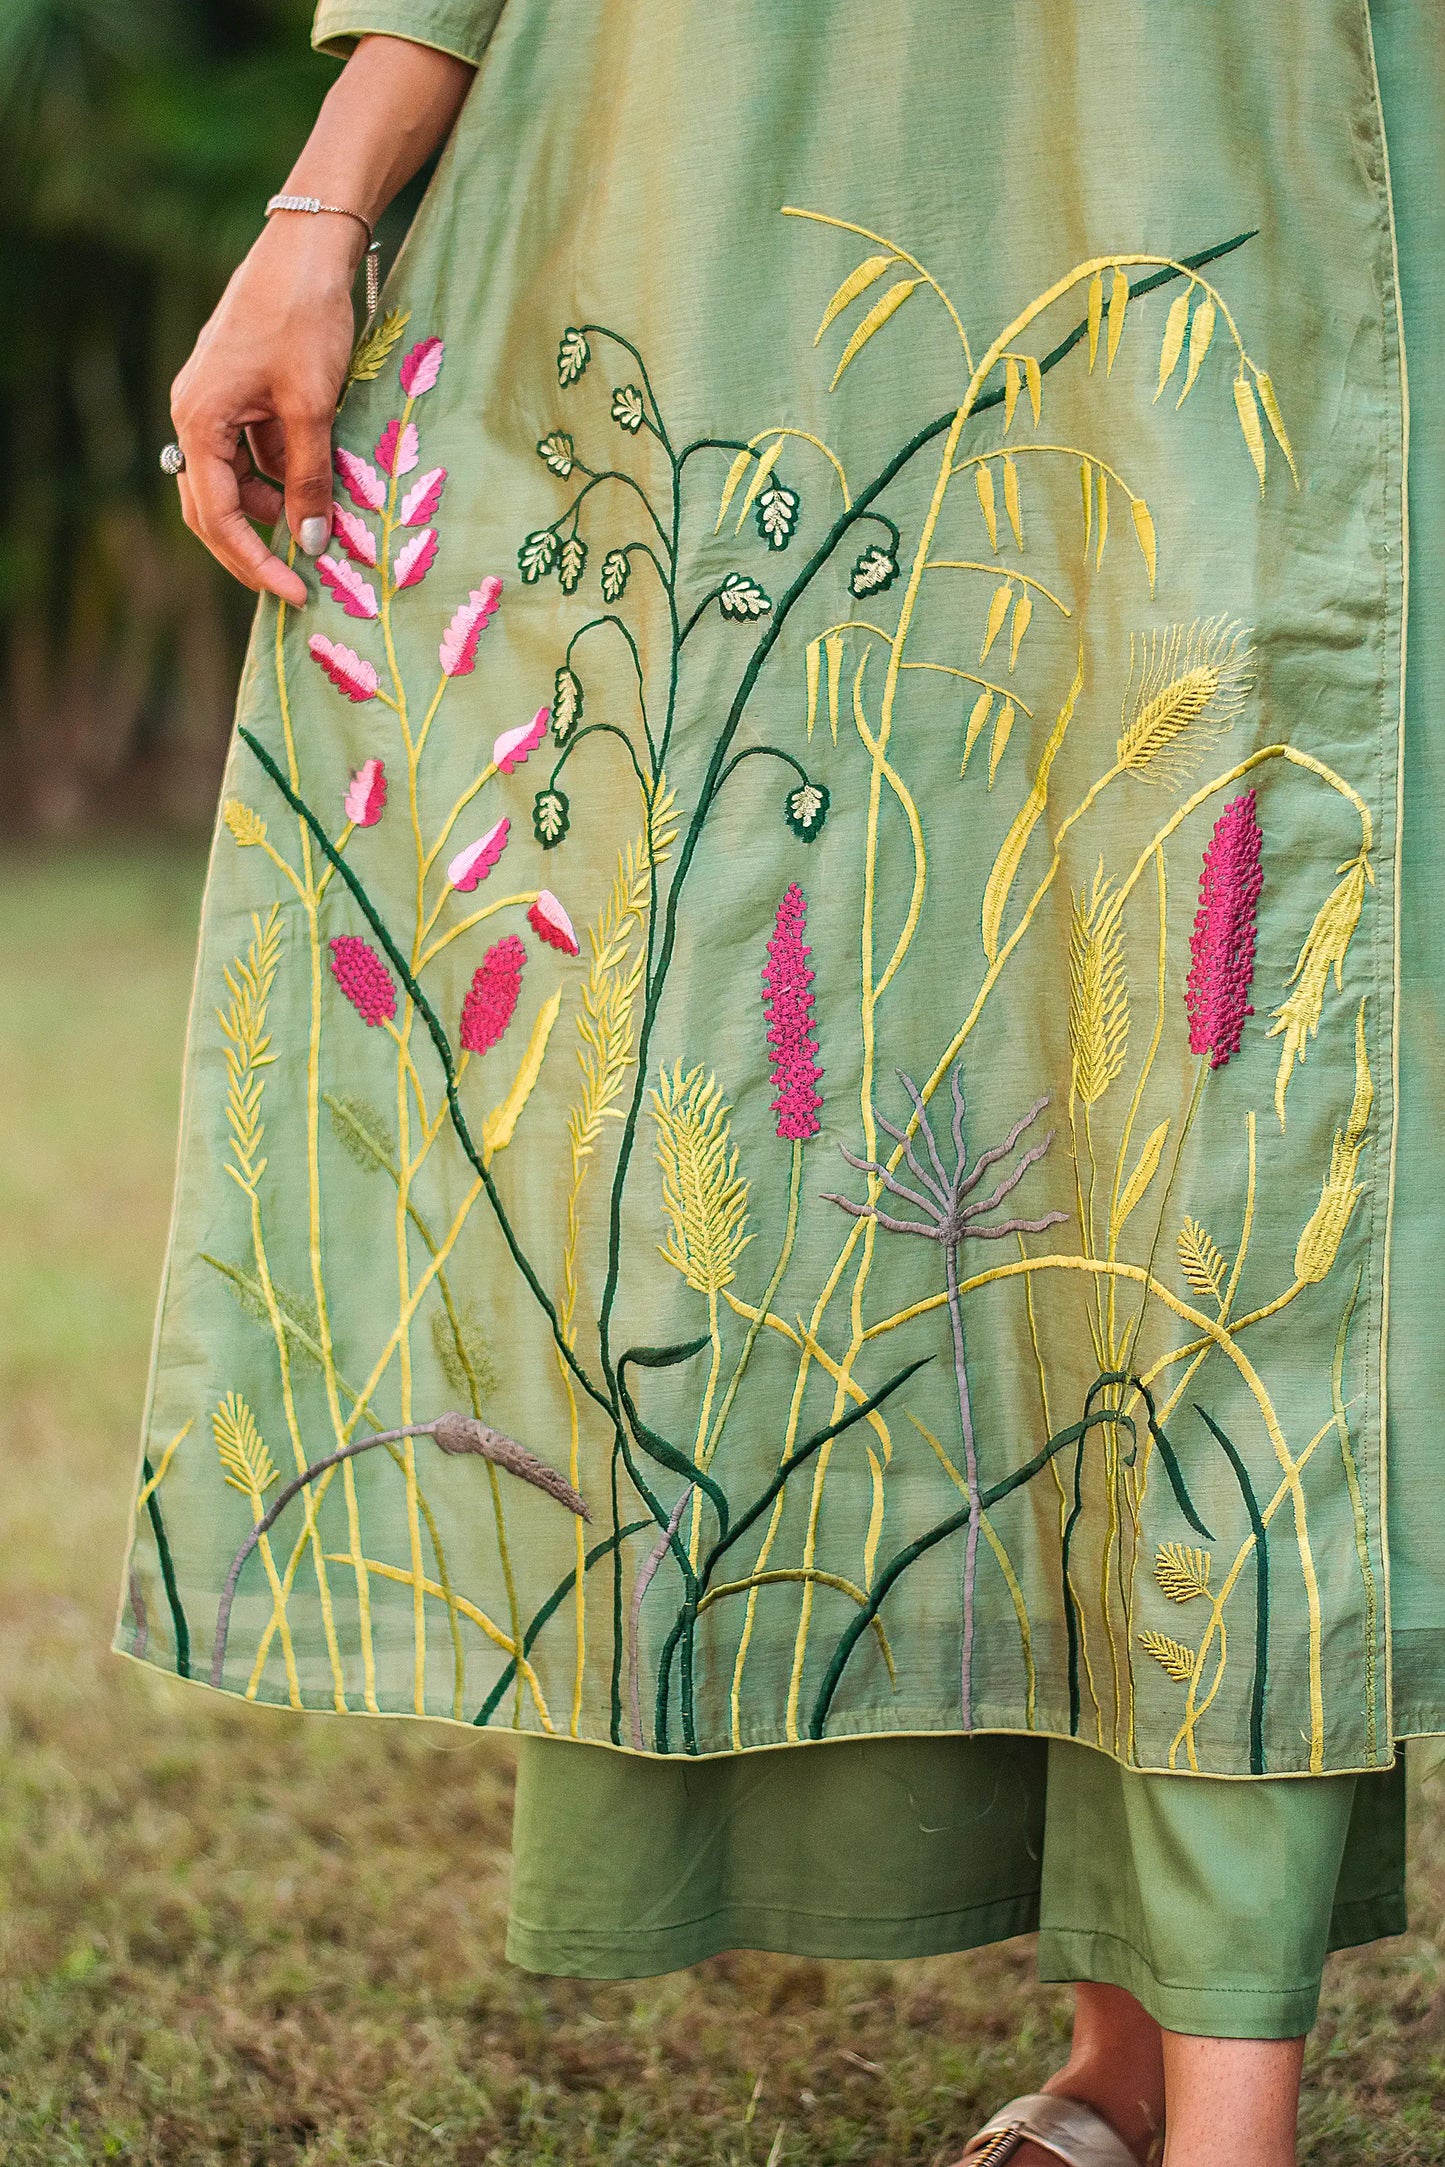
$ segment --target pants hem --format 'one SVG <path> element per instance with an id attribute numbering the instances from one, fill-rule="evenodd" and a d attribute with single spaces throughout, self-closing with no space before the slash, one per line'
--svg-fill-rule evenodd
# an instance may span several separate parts
<path id="1" fill-rule="evenodd" d="M 1039 1977 L 1047 1983 L 1093 1983 L 1114 1985 L 1128 1991 L 1164 2029 L 1186 2035 L 1224 2038 L 1281 2039 L 1301 2037 L 1313 2027 L 1318 2009 L 1320 1980 L 1290 1984 L 1192 1985 L 1161 1981 L 1141 1952 L 1122 1938 L 1096 1930 L 1052 1928 L 1040 1932 L 1038 1947 Z"/>
<path id="2" fill-rule="evenodd" d="M 886 1961 L 958 1953 L 1037 1930 L 1038 1896 L 1029 1893 L 976 1906 L 915 1916 L 860 1918 L 753 1905 L 724 1905 L 696 1919 L 619 1934 L 592 1934 L 533 1926 L 513 1915 L 508 1924 L 505 1953 L 509 1961 L 526 1971 L 557 1976 L 603 1979 L 643 1978 L 682 1969 L 729 1950 L 747 1950 L 807 1958 L 864 1961 Z"/>

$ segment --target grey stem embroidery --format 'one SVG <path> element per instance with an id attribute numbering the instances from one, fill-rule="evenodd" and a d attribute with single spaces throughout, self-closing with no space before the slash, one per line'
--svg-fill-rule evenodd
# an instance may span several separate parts
<path id="1" fill-rule="evenodd" d="M 847 1164 L 879 1181 L 885 1191 L 923 1214 L 919 1219 L 897 1217 L 874 1203 L 859 1204 L 837 1193 L 824 1195 L 854 1217 L 871 1219 L 888 1232 L 921 1237 L 942 1245 L 952 1332 L 969 1513 L 963 1583 L 962 1728 L 972 1728 L 972 1673 L 977 1552 L 981 1508 L 979 1470 L 966 1366 L 959 1265 L 962 1244 L 969 1239 L 993 1240 L 1046 1229 L 1067 1219 L 1064 1211 L 981 1222 L 1020 1185 L 1029 1168 L 1045 1156 L 1054 1139 L 1054 1130 L 1024 1150 L 984 1197 L 973 1194 L 987 1170 L 1010 1158 L 1024 1134 L 1049 1102 L 1045 1093 L 1014 1124 L 1002 1141 L 981 1152 L 969 1166 L 963 1132 L 965 1105 L 959 1064 L 951 1071 L 953 1166 L 945 1166 L 927 1105 L 914 1081 L 900 1069 L 897 1074 L 914 1108 L 916 1132 L 926 1149 L 929 1166 L 922 1164 L 909 1129 L 897 1127 L 875 1109 L 876 1124 L 899 1145 L 918 1187 L 912 1187 L 879 1161 L 862 1159 L 840 1146 Z"/>

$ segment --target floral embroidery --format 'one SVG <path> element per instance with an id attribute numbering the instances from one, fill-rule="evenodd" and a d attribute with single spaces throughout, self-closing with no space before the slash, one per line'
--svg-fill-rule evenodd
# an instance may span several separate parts
<path id="1" fill-rule="evenodd" d="M 496 865 L 507 843 L 510 830 L 510 818 L 503 815 L 483 836 L 467 846 L 451 859 L 447 867 L 447 877 L 454 889 L 465 892 L 473 891 Z"/>
<path id="2" fill-rule="evenodd" d="M 475 972 L 463 1005 L 459 1037 L 464 1050 L 483 1055 L 500 1040 L 512 1020 L 520 993 L 525 954 L 522 942 L 513 934 L 492 946 Z"/>
<path id="3" fill-rule="evenodd" d="M 531 722 L 502 733 L 496 740 L 493 749 L 493 762 L 500 773 L 509 774 L 525 762 L 530 753 L 540 745 L 546 736 L 550 720 L 549 709 L 542 707 Z"/>
<path id="4" fill-rule="evenodd" d="M 1262 835 L 1255 809 L 1255 792 L 1251 790 L 1231 801 L 1216 822 L 1205 853 L 1200 882 L 1200 903 L 1190 941 L 1192 962 L 1186 990 L 1191 1052 L 1209 1055 L 1211 1067 L 1219 1067 L 1239 1051 L 1245 1019 L 1254 1013 L 1246 1000 L 1253 977 L 1256 933 L 1255 915 L 1262 884 Z"/>
<path id="5" fill-rule="evenodd" d="M 528 909 L 527 917 L 534 930 L 543 941 L 567 955 L 576 957 L 580 952 L 580 947 L 571 919 L 557 897 L 549 890 L 543 889 Z"/>
<path id="6" fill-rule="evenodd" d="M 780 1139 L 803 1141 L 819 1133 L 821 1071 L 814 1029 L 813 972 L 807 961 L 811 951 L 805 941 L 807 905 L 801 887 L 792 882 L 780 902 L 763 972 L 764 1000 L 773 1084 L 777 1093 L 772 1102 Z"/>
<path id="7" fill-rule="evenodd" d="M 387 784 L 383 760 L 373 758 L 365 762 L 353 775 L 344 800 L 344 810 L 348 820 L 361 827 L 372 827 L 380 821 L 387 800 Z"/>
<path id="8" fill-rule="evenodd" d="M 373 1027 L 393 1020 L 397 1007 L 396 988 L 381 959 L 370 945 L 358 936 L 345 935 L 334 937 L 330 942 L 332 972 L 344 995 L 367 1025 Z"/>
<path id="9" fill-rule="evenodd" d="M 1222 401 L 1250 499 L 1296 466 L 1277 397 L 1245 346 L 1213 267 L 1248 236 L 1184 261 L 1144 254 L 1089 259 L 975 348 L 937 283 L 900 245 L 807 212 L 870 250 L 827 303 L 833 378 L 887 359 L 888 323 L 928 307 L 963 341 L 963 389 L 870 477 L 791 422 L 691 444 L 674 437 L 665 390 L 630 340 L 599 324 L 568 327 L 556 351 L 568 423 L 536 438 L 538 490 L 552 496 L 517 550 L 523 588 L 556 574 L 564 596 L 591 591 L 549 659 L 552 704 L 479 748 L 450 691 L 476 664 L 503 589 L 495 574 L 440 592 L 446 469 L 424 465 L 416 405 L 438 383 L 440 339 L 411 347 L 368 456 L 339 448 L 335 550 L 317 561 L 322 608 L 359 626 L 357 650 L 322 632 L 305 641 L 381 748 L 345 791 L 346 830 L 310 801 L 305 753 L 242 733 L 284 810 L 272 823 L 231 799 L 225 825 L 274 868 L 308 949 L 398 1061 L 383 1113 L 319 1091 L 331 1044 L 313 1025 L 306 1121 L 328 1108 L 347 1180 L 374 1182 L 403 1310 L 378 1374 L 402 1403 L 389 1473 L 406 1501 L 399 1555 L 375 1556 L 351 1474 L 378 1421 L 327 1314 L 324 1255 L 307 1293 L 277 1284 L 265 1252 L 259 1110 L 274 1057 L 256 988 L 232 964 L 231 1159 L 251 1246 L 211 1263 L 268 1335 L 276 1382 L 229 1395 L 218 1416 L 259 1634 L 253 1679 L 293 1668 L 298 1574 L 310 1572 L 337 1704 L 356 1697 L 340 1662 L 340 1606 L 355 1603 L 362 1699 L 378 1706 L 371 1605 L 406 1604 L 415 1659 L 410 1705 L 436 1705 L 437 1636 L 452 1636 L 451 1710 L 693 1752 L 726 1743 L 699 1691 L 729 1672 L 727 1738 L 822 1736 L 894 1689 L 917 1693 L 917 1650 L 893 1591 L 953 1571 L 961 1625 L 954 1719 L 966 1729 L 988 1709 L 1086 1736 L 1124 1758 L 1264 1769 L 1302 1733 L 1312 1768 L 1326 1752 L 1316 1545 L 1329 1537 L 1312 1447 L 1286 1430 L 1269 1392 L 1276 1315 L 1333 1302 L 1365 1248 L 1373 1099 L 1364 1008 L 1356 1007 L 1355 1090 L 1303 1229 L 1291 1283 L 1253 1235 L 1261 1181 L 1278 1182 L 1255 1123 L 1263 1032 L 1245 1033 L 1256 971 L 1278 985 L 1288 962 L 1260 938 L 1264 810 L 1275 770 L 1318 795 L 1333 892 L 1306 853 L 1290 867 L 1314 919 L 1272 1017 L 1278 1101 L 1316 1033 L 1335 1029 L 1373 847 L 1370 812 L 1328 764 L 1255 721 L 1251 634 L 1218 608 L 1191 623 L 1160 623 L 1152 596 L 1187 588 L 1128 458 L 1035 432 L 1060 366 L 1097 369 L 1084 409 L 1123 397 L 1125 338 L 1147 335 L 1163 289 L 1156 389 Z M 515 1275 L 519 1362 L 538 1328 L 562 1394 L 567 1474 L 535 1480 L 512 1455 L 486 1457 L 496 1535 L 495 1617 L 454 1577 L 425 1497 L 445 1422 L 479 1421 L 483 1394 L 516 1390 L 469 1311 L 450 1245 L 474 1208 L 494 1232 L 496 1269 Z M 753 951 L 770 1078 L 769 1114 L 755 1088 L 760 1045 L 679 1046 L 709 866 L 797 862 L 777 806 L 830 894 L 857 895 L 861 939 L 829 953 L 830 1126 L 853 1194 L 803 1183 L 803 1155 L 821 1132 L 822 1086 L 806 897 L 769 873 L 766 956 Z M 989 734 L 987 793 L 968 784 L 969 858 L 938 875 L 963 815 L 914 797 L 929 768 L 907 698 L 924 684 L 954 690 L 963 766 Z M 1069 929 L 1057 1031 L 1030 1040 L 1029 1061 L 1068 1047 L 1047 1130 L 1048 1092 L 1011 1120 L 1006 1080 L 1017 1065 L 1016 951 L 1047 968 L 1047 928 Z M 1039 1384 L 1035 1432 L 975 1420 L 980 1348 L 1024 1350 Z M 536 1584 L 537 1557 L 513 1560 L 504 1475 L 561 1502 L 566 1575 Z M 578 928 L 532 851 L 582 831 L 583 875 L 617 875 Z M 354 832 L 381 819 L 390 783 L 389 849 L 416 853 L 384 915 Z M 336 1430 L 335 1449 L 313 1458 L 293 1427 L 291 1369 L 309 1365 Z M 533 1218 L 538 1182 L 494 1173 L 499 1152 L 559 1168 L 566 1223 L 553 1245 Z M 546 761 L 531 836 L 512 839 L 497 784 L 530 759 Z M 760 1621 L 793 1633 L 793 1661 L 775 1712 L 750 1649 Z M 1220 1169 L 1212 1232 L 1184 1210 L 1197 1122 Z M 1271 1589 L 1301 1604 L 1300 1664 L 1268 1672 Z M 1346 1305 L 1324 1431 L 1351 1469 Z M 1078 482 L 1083 531 L 1034 504 L 1047 461 Z M 432 1347 L 468 1418 L 412 1405 Z M 1353 1521 L 1368 1621 L 1378 1536 L 1362 1497 Z M 680 682 L 709 737 L 672 761 Z M 916 995 L 920 941 L 950 961 L 931 1008 Z M 1120 565 L 1108 610 L 1078 622 L 1105 563 Z M 697 498 L 725 554 L 699 576 Z M 519 893 L 474 895 L 508 848 Z M 1138 598 L 1127 659 L 1098 635 Z M 441 682 L 409 683 L 395 657 L 431 651 Z M 639 794 L 619 852 L 614 783 Z M 804 667 L 790 722 L 784 627 Z M 276 639 L 279 702 L 288 701 L 288 612 Z M 308 1151 L 311 1223 L 322 1224 L 318 1152 Z M 530 951 L 535 1003 L 510 1037 Z M 450 746 L 462 785 L 420 770 Z M 486 1651 L 483 1690 L 468 1684 L 469 1635 Z M 965 1060 L 982 1150 L 965 1142 Z M 724 797 L 746 804 L 736 829 L 715 822 Z M 1035 1662 L 1039 1627 L 1068 1664 Z"/>
<path id="10" fill-rule="evenodd" d="M 318 575 L 322 585 L 341 606 L 347 616 L 358 619 L 374 620 L 379 613 L 376 591 L 369 581 L 364 579 L 350 562 L 324 554 L 317 562 Z"/>
<path id="11" fill-rule="evenodd" d="M 502 580 L 494 576 L 482 581 L 453 615 L 438 652 L 443 673 L 449 677 L 471 674 L 475 667 L 477 649 L 481 634 L 496 611 L 502 595 Z"/>
<path id="12" fill-rule="evenodd" d="M 363 703 L 377 697 L 379 681 L 375 667 L 349 647 L 318 633 L 310 636 L 308 651 L 334 685 L 355 703 Z"/>

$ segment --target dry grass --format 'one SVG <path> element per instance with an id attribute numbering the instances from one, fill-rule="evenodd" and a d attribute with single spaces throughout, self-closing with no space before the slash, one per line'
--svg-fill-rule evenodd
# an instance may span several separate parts
<path id="1" fill-rule="evenodd" d="M 18 2167 L 118 2159 L 164 2167 L 342 2162 L 362 2167 L 518 2167 L 525 2161 L 942 2165 L 983 2107 L 1040 2079 L 1060 2049 L 1066 1998 L 1033 1985 L 1027 1943 L 975 1958 L 891 1966 L 832 1966 L 741 1956 L 666 1980 L 613 1988 L 534 1980 L 502 1964 L 509 1778 L 505 1746 L 429 1727 L 246 1711 L 143 1673 L 106 1653 L 170 1170 L 175 1089 L 198 870 L 192 859 L 75 856 L 12 862 L 0 877 L 0 1455 L 0 2157 Z M 1334 1961 L 1313 2060 L 1305 2155 L 1312 2163 L 1445 2162 L 1445 1990 L 1441 1977 L 1445 1827 L 1435 1784 L 1417 1785 L 1415 1929 L 1404 1941 Z"/>

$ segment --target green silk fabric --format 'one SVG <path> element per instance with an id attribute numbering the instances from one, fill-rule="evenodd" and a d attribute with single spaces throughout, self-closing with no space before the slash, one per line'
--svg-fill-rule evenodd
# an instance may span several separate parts
<path id="1" fill-rule="evenodd" d="M 1352 0 L 1143 9 L 744 0 L 727 12 L 646 0 L 326 5 L 318 41 L 395 30 L 482 62 L 337 415 L 339 525 L 304 610 L 259 611 L 208 884 L 190 1035 L 178 1182 L 119 1647 L 253 1698 L 549 1731 L 654 1754 L 708 1754 L 799 1739 L 971 1730 L 1076 1736 L 1133 1766 L 1238 1776 L 1369 1769 L 1440 1714 L 1439 1666 L 1392 1701 L 1391 1606 L 1438 1647 L 1441 1581 L 1395 1594 L 1385 1533 L 1386 1353 L 1392 1483 L 1433 1450 L 1434 1379 L 1417 1312 L 1435 1141 L 1428 775 L 1400 889 L 1407 436 L 1393 211 L 1368 9 Z M 1390 1283 L 1391 1222 L 1414 1275 Z"/>

